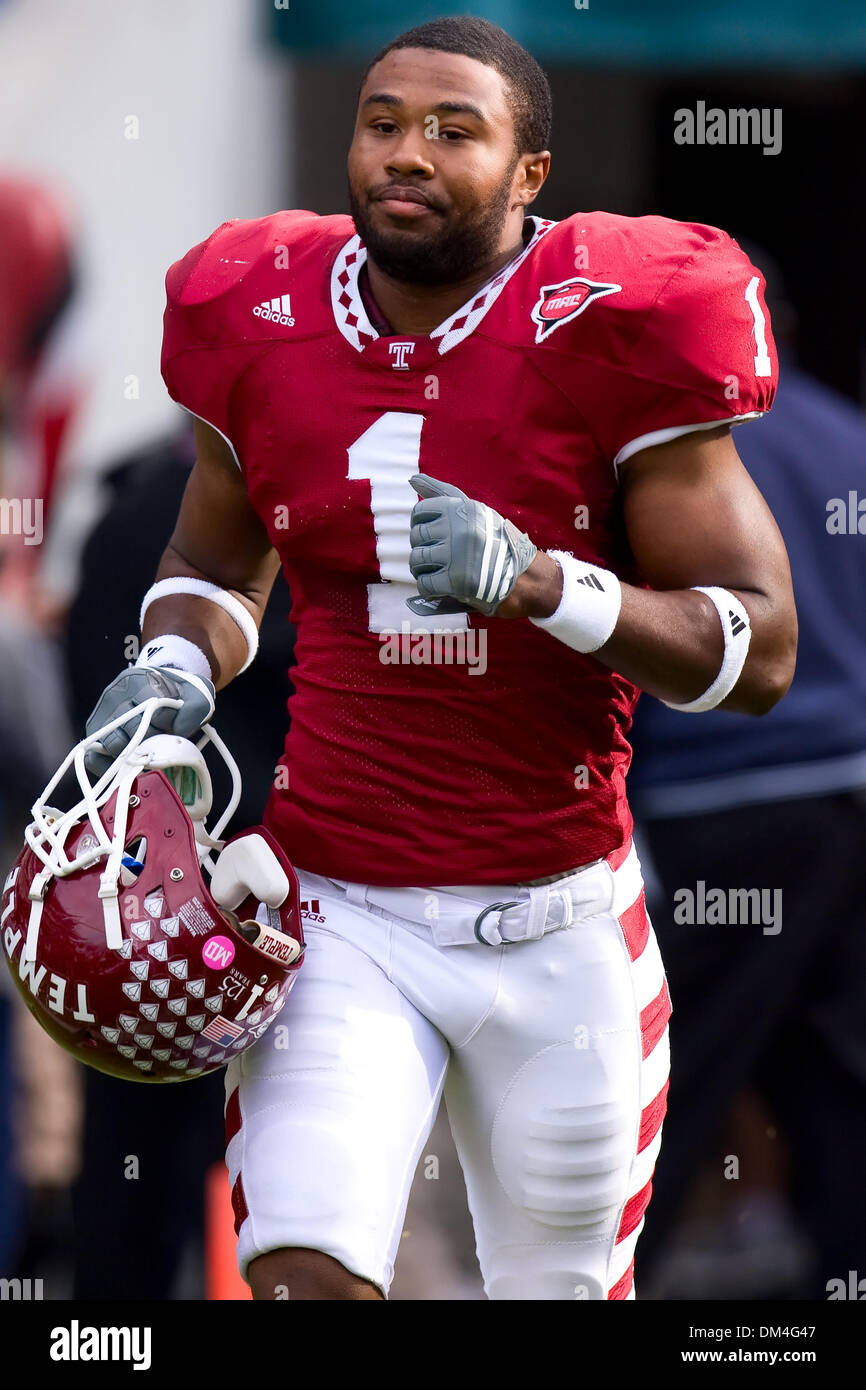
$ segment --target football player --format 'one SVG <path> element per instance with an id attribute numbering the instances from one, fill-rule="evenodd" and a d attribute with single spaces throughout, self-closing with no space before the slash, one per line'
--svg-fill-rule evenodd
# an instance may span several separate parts
<path id="1" fill-rule="evenodd" d="M 262 611 L 279 565 L 290 583 L 297 640 L 291 726 L 264 820 L 299 872 L 307 955 L 279 1037 L 272 1030 L 227 1068 L 226 1127 L 241 1271 L 259 1299 L 386 1299 L 413 1175 L 443 1093 L 465 1179 L 489 1299 L 629 1299 L 666 1105 L 670 996 L 644 898 L 625 789 L 630 721 L 639 690 L 692 714 L 718 707 L 761 715 L 782 697 L 792 679 L 797 627 L 785 549 L 771 514 L 738 459 L 731 428 L 770 409 L 778 372 L 759 272 L 723 230 L 659 218 L 581 212 L 556 223 L 530 213 L 549 171 L 550 91 L 541 69 L 523 48 L 485 19 L 440 19 L 400 36 L 373 60 L 363 79 L 348 164 L 352 217 L 293 211 L 225 223 L 169 269 L 162 369 L 170 395 L 196 417 L 198 454 L 170 543 L 143 606 L 142 655 L 105 693 L 91 723 L 97 728 L 155 691 L 184 702 L 175 717 L 186 736 L 212 709 L 212 696 L 253 661 Z"/>

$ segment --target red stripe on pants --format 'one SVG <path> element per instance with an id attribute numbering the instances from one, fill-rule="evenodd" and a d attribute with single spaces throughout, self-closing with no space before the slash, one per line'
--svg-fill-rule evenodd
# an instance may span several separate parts
<path id="1" fill-rule="evenodd" d="M 635 961 L 643 952 L 648 940 L 650 926 L 645 906 L 645 891 L 642 887 L 639 898 L 619 916 L 618 920 L 623 933 L 631 961 Z"/>
<path id="2" fill-rule="evenodd" d="M 622 1277 L 609 1291 L 607 1297 L 608 1301 L 625 1300 L 631 1291 L 633 1285 L 634 1271 L 634 1261 L 632 1260 L 626 1272 Z"/>
<path id="3" fill-rule="evenodd" d="M 241 1174 L 239 1173 L 231 1192 L 232 1207 L 235 1215 L 234 1224 L 235 1235 L 239 1235 L 241 1226 L 249 1214 L 243 1187 Z"/>
<path id="4" fill-rule="evenodd" d="M 617 1243 L 631 1234 L 635 1229 L 644 1215 L 652 1194 L 652 1182 L 648 1181 L 646 1185 L 626 1203 L 621 1220 L 620 1227 L 616 1239 Z"/>
<path id="5" fill-rule="evenodd" d="M 651 1053 L 662 1035 L 671 1015 L 671 1005 L 666 978 L 657 996 L 641 1012 L 642 1055 L 644 1059 Z"/>
<path id="6" fill-rule="evenodd" d="M 666 1112 L 666 1105 L 669 1088 L 669 1081 L 668 1080 L 658 1094 L 643 1110 L 641 1114 L 637 1153 L 642 1152 L 656 1136 L 663 1122 Z"/>
<path id="7" fill-rule="evenodd" d="M 233 1138 L 240 1130 L 242 1123 L 239 1101 L 239 1088 L 234 1088 L 227 1102 L 225 1114 L 225 1130 L 226 1146 L 230 1143 Z"/>

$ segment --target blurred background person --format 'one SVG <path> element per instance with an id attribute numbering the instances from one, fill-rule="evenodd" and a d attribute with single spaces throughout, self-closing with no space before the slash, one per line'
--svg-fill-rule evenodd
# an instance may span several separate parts
<path id="1" fill-rule="evenodd" d="M 37 578 L 42 546 L 58 484 L 67 460 L 68 442 L 85 397 L 86 383 L 81 361 L 72 361 L 64 328 L 76 293 L 78 276 L 74 229 L 70 213 L 58 192 L 44 181 L 0 170 L 0 439 L 0 490 L 4 505 L 0 521 L 0 597 L 7 615 L 11 609 L 39 624 L 51 616 L 44 610 Z"/>
<path id="2" fill-rule="evenodd" d="M 859 409 L 796 366 L 796 315 L 768 253 L 748 246 L 764 270 L 780 356 L 780 385 L 774 408 L 754 429 L 736 434 L 740 456 L 771 508 L 788 545 L 800 630 L 796 675 L 786 698 L 761 721 L 719 711 L 695 721 L 643 696 L 636 715 L 630 789 L 659 884 L 651 910 L 670 983 L 672 1067 L 665 1133 L 638 1267 L 644 1285 L 681 1297 L 699 1297 L 828 1297 L 831 1281 L 866 1268 L 866 1205 L 862 1200 L 862 1156 L 866 1149 L 866 939 L 862 921 L 866 879 L 866 623 L 864 572 L 866 424 Z M 717 1219 L 703 1222 L 701 1239 L 663 1266 L 689 1184 L 710 1152 L 714 1167 L 703 1175 L 705 1206 L 714 1201 Z M 722 889 L 726 902 L 716 923 L 708 910 L 687 920 L 687 892 L 706 899 L 711 889 Z M 730 889 L 760 890 L 761 914 L 730 911 Z"/>
<path id="3" fill-rule="evenodd" d="M 76 291 L 75 231 L 65 199 L 38 178 L 0 171 L 0 870 L 4 878 L 18 850 L 33 797 L 65 754 L 71 735 L 56 635 L 57 612 L 40 587 L 42 545 L 86 388 L 81 362 L 70 359 L 66 327 Z M 76 1064 L 53 1045 L 12 996 L 5 970 L 0 987 L 0 1270 L 8 1269 L 21 1242 L 64 1223 L 62 1195 L 77 1165 L 78 1081 Z"/>

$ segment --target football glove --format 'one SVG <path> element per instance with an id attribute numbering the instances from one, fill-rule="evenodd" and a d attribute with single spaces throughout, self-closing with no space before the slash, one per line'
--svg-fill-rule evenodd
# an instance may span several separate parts
<path id="1" fill-rule="evenodd" d="M 491 616 L 513 588 L 519 576 L 529 567 L 538 552 L 532 540 L 488 505 L 473 500 L 457 487 L 420 473 L 408 481 L 422 499 L 414 505 L 411 516 L 409 567 L 419 589 L 419 597 L 406 600 L 408 606 L 421 616 L 469 609 Z"/>
<path id="2" fill-rule="evenodd" d="M 154 697 L 180 699 L 184 702 L 178 709 L 157 709 L 151 722 L 153 732 L 171 733 L 191 740 L 215 711 L 215 688 L 210 680 L 172 668 L 156 667 L 127 668 L 104 690 L 86 723 L 87 734 L 91 735 L 127 711 Z M 105 772 L 128 744 L 139 722 L 138 717 L 128 725 L 120 725 L 109 733 L 85 754 L 84 762 L 89 775 L 94 778 Z"/>

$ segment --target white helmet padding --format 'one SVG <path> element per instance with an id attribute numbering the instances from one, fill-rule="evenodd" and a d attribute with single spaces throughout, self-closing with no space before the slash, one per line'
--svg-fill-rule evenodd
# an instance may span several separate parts
<path id="1" fill-rule="evenodd" d="M 227 845 L 216 861 L 210 884 L 211 894 L 219 906 L 234 911 L 248 895 L 252 894 L 263 903 L 273 908 L 280 907 L 290 892 L 289 880 L 273 852 L 260 834 L 252 833 Z"/>

